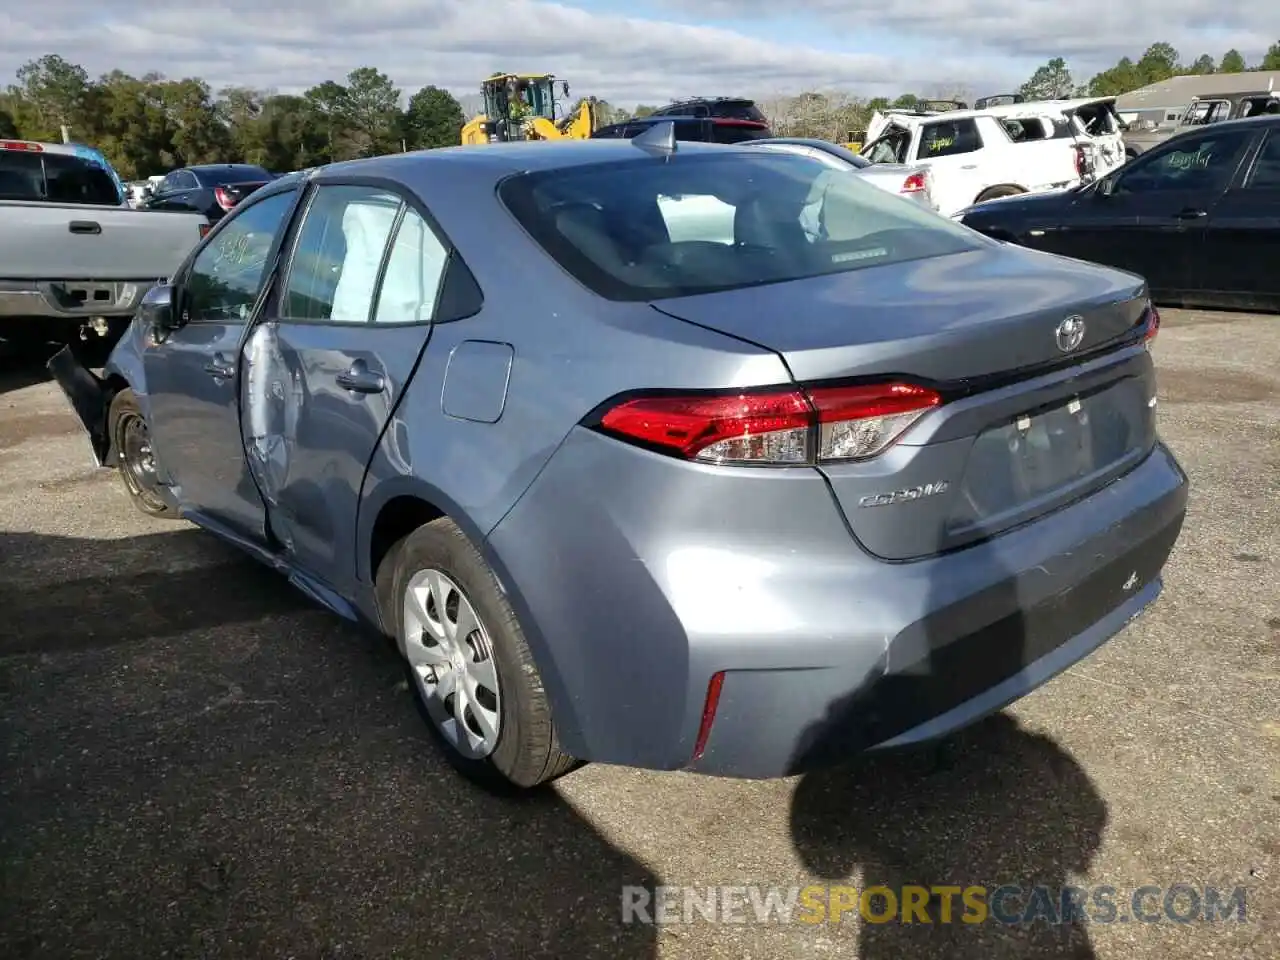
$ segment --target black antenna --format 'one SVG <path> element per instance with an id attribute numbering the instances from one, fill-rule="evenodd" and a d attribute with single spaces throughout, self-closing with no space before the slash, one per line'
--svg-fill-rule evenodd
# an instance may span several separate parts
<path id="1" fill-rule="evenodd" d="M 674 154 L 677 149 L 677 142 L 674 123 L 670 121 L 663 121 L 654 124 L 645 131 L 631 139 L 632 144 L 648 152 L 659 154 Z"/>

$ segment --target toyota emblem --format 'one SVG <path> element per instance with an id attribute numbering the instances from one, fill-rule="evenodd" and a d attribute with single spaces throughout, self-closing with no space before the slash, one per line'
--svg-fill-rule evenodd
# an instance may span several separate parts
<path id="1" fill-rule="evenodd" d="M 1056 329 L 1055 334 L 1056 343 L 1060 351 L 1068 354 L 1078 348 L 1084 339 L 1085 331 L 1085 325 L 1084 318 L 1078 314 L 1068 317 L 1061 322 Z"/>

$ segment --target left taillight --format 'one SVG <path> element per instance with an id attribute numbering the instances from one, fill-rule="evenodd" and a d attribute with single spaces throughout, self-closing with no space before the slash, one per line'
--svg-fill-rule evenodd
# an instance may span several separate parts
<path id="1" fill-rule="evenodd" d="M 200 238 L 205 237 L 211 229 L 212 225 L 206 222 L 199 225 L 199 234 Z"/>
<path id="2" fill-rule="evenodd" d="M 908 175 L 899 191 L 904 194 L 912 194 L 928 191 L 928 179 L 927 172 L 922 171 Z"/>
<path id="3" fill-rule="evenodd" d="M 927 411 L 941 404 L 943 398 L 930 388 L 908 383 L 890 383 L 779 389 L 721 394 L 635 396 L 608 407 L 593 425 L 606 434 L 695 462 L 734 465 L 797 465 L 870 459 L 886 451 Z"/>
<path id="4" fill-rule="evenodd" d="M 1144 342 L 1149 346 L 1158 334 L 1160 327 L 1160 318 L 1159 313 L 1154 303 L 1149 303 L 1145 311 Z"/>

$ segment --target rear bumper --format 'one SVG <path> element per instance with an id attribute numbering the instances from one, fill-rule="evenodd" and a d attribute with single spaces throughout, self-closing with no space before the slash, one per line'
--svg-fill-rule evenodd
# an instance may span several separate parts
<path id="1" fill-rule="evenodd" d="M 532 487 L 490 535 L 487 546 L 538 659 L 566 749 L 582 759 L 741 777 L 784 776 L 864 751 L 932 739 L 967 725 L 1029 692 L 1100 645 L 1159 595 L 1161 570 L 1181 530 L 1188 492 L 1185 474 L 1162 444 L 1128 474 L 1079 502 L 986 542 L 928 560 L 894 564 L 872 559 L 851 539 L 817 471 L 760 471 L 683 465 L 581 430 L 573 432 Z M 709 682 L 718 671 L 726 676 L 704 755 L 691 762 Z"/>
<path id="2" fill-rule="evenodd" d="M 69 347 L 63 347 L 47 363 L 47 368 L 62 391 L 87 434 L 95 463 L 99 467 L 106 466 L 110 445 L 107 433 L 107 415 L 110 398 L 104 382 L 80 362 Z"/>
<path id="3" fill-rule="evenodd" d="M 158 281 L 154 278 L 127 281 L 62 280 L 0 280 L 0 336 L 5 322 L 39 320 L 86 321 L 95 317 L 130 318 L 145 295 Z"/>

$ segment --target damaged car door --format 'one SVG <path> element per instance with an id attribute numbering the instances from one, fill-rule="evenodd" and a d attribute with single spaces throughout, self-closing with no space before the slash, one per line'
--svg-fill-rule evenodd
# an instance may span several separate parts
<path id="1" fill-rule="evenodd" d="M 297 190 L 273 194 L 243 207 L 225 221 L 176 279 L 174 309 L 178 322 L 163 334 L 163 343 L 143 352 L 153 443 L 183 510 L 196 514 L 200 521 L 261 543 L 265 527 L 264 504 L 246 467 L 240 429 L 237 379 L 241 342 L 259 301 L 297 195 Z"/>
<path id="2" fill-rule="evenodd" d="M 243 383 L 245 445 L 252 471 L 267 503 L 270 532 L 293 566 L 339 591 L 355 582 L 355 517 L 366 468 L 426 344 L 448 252 L 424 217 L 402 194 L 382 187 L 328 181 L 312 187 L 278 283 L 245 346 L 247 373 Z"/>

